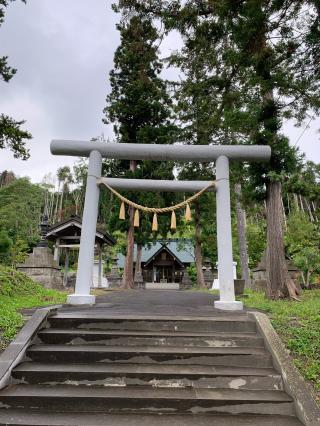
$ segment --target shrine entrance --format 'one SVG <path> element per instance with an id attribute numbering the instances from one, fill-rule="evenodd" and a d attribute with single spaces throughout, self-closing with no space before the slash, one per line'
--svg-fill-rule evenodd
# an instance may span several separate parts
<path id="1" fill-rule="evenodd" d="M 214 306 L 218 309 L 227 310 L 243 310 L 243 303 L 235 300 L 231 224 L 229 170 L 229 161 L 244 161 L 251 162 L 268 161 L 271 156 L 270 146 L 239 145 L 232 145 L 228 146 L 220 145 L 202 146 L 178 145 L 134 144 L 56 140 L 51 142 L 51 153 L 55 155 L 67 155 L 85 157 L 89 157 L 89 161 L 81 240 L 80 245 L 75 293 L 68 296 L 68 303 L 76 305 L 95 303 L 95 296 L 90 295 L 90 284 L 92 277 L 92 269 L 94 254 L 95 234 L 98 212 L 100 185 L 105 184 L 111 188 L 138 191 L 200 192 L 205 189 L 216 192 L 217 245 L 218 249 L 218 271 L 220 287 L 220 300 L 215 302 Z M 137 160 L 195 162 L 215 162 L 216 172 L 216 179 L 215 183 L 204 181 L 177 181 L 105 178 L 101 177 L 102 157 L 114 159 Z"/>
<path id="2" fill-rule="evenodd" d="M 173 274 L 172 266 L 170 265 L 166 266 L 162 265 L 156 265 L 155 268 L 155 282 L 160 283 L 169 283 L 173 282 L 174 272 Z"/>

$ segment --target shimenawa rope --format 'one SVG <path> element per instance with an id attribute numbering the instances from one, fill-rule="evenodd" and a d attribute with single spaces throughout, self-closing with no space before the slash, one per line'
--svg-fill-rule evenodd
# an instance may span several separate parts
<path id="1" fill-rule="evenodd" d="M 189 204 L 202 195 L 206 191 L 210 188 L 216 184 L 212 182 L 208 185 L 187 199 L 175 205 L 167 207 L 161 208 L 147 207 L 134 202 L 125 197 L 105 182 L 106 181 L 101 180 L 101 184 L 102 183 L 115 195 L 122 201 L 120 209 L 119 218 L 124 221 L 125 217 L 125 204 L 129 205 L 135 209 L 134 222 L 134 227 L 139 227 L 139 210 L 149 213 L 154 213 L 153 219 L 152 230 L 154 231 L 158 230 L 157 213 L 161 213 L 172 212 L 171 225 L 171 229 L 176 229 L 176 217 L 174 211 L 183 207 L 186 206 L 186 220 L 189 221 L 191 220 L 191 212 Z"/>

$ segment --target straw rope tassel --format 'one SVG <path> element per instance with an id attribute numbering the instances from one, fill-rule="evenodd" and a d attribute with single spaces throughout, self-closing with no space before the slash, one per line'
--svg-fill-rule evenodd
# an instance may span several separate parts
<path id="1" fill-rule="evenodd" d="M 139 227 L 140 218 L 139 217 L 139 210 L 137 209 L 135 210 L 134 221 L 134 227 Z"/>
<path id="2" fill-rule="evenodd" d="M 153 217 L 152 230 L 152 231 L 156 231 L 158 230 L 158 226 L 157 213 L 154 213 Z"/>
<path id="3" fill-rule="evenodd" d="M 186 206 L 185 218 L 187 222 L 191 221 L 192 220 L 190 207 L 188 202 Z"/>
<path id="4" fill-rule="evenodd" d="M 120 220 L 124 220 L 125 218 L 125 203 L 122 201 L 119 214 L 119 218 Z"/>
<path id="5" fill-rule="evenodd" d="M 175 230 L 176 228 L 176 218 L 175 211 L 172 211 L 171 220 L 171 229 Z"/>

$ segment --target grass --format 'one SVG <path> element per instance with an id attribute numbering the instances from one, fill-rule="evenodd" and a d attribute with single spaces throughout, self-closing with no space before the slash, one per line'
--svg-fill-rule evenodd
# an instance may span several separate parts
<path id="1" fill-rule="evenodd" d="M 242 298 L 244 305 L 248 308 L 253 308 L 261 310 L 268 314 L 274 327 L 293 357 L 294 362 L 304 377 L 312 383 L 314 387 L 319 401 L 320 401 L 320 289 L 302 291 L 301 302 L 286 300 L 279 300 L 275 301 L 267 299 L 264 294 L 251 291 L 246 291 L 246 297 Z"/>
<path id="2" fill-rule="evenodd" d="M 0 349 L 3 349 L 15 336 L 24 323 L 23 317 L 19 310 L 23 309 L 60 303 L 64 303 L 66 299 L 66 293 L 59 292 L 54 290 L 45 289 L 26 275 L 9 268 L 0 265 Z"/>

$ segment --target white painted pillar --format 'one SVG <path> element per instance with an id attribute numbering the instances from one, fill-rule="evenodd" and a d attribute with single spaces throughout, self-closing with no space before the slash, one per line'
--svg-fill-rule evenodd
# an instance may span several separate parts
<path id="1" fill-rule="evenodd" d="M 99 192 L 99 187 L 97 184 L 97 178 L 101 177 L 102 158 L 100 153 L 94 150 L 90 153 L 88 171 L 86 191 L 81 233 L 80 248 L 78 260 L 78 266 L 75 290 L 74 294 L 68 296 L 67 301 L 70 304 L 76 305 L 85 304 L 95 304 L 95 296 L 90 295 L 90 288 L 92 280 L 94 256 L 95 238 L 98 212 Z"/>
<path id="2" fill-rule="evenodd" d="M 98 287 L 101 288 L 102 286 L 102 248 L 99 244 L 98 248 L 99 254 L 98 272 Z"/>
<path id="3" fill-rule="evenodd" d="M 63 280 L 63 286 L 66 287 L 68 282 L 68 278 L 69 262 L 69 249 L 67 246 L 65 256 L 65 268 Z"/>
<path id="4" fill-rule="evenodd" d="M 229 161 L 227 157 L 223 155 L 217 158 L 216 163 L 216 182 L 217 186 L 216 203 L 217 227 L 218 264 L 218 268 L 220 292 L 220 301 L 215 301 L 214 306 L 219 309 L 226 310 L 242 310 L 243 306 L 242 302 L 235 301 L 234 281 L 233 272 L 232 234 L 231 227 L 230 185 L 229 182 Z"/>
<path id="5" fill-rule="evenodd" d="M 60 238 L 57 238 L 55 243 L 54 252 L 54 260 L 58 265 L 59 267 L 59 252 Z"/>
<path id="6" fill-rule="evenodd" d="M 237 262 L 233 262 L 233 278 L 236 279 L 237 279 Z"/>

